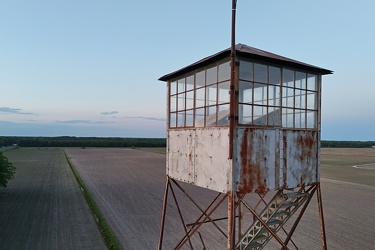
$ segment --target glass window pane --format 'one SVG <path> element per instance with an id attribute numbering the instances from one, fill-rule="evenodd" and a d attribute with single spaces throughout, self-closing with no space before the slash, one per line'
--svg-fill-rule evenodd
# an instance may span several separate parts
<path id="1" fill-rule="evenodd" d="M 206 81 L 206 85 L 213 84 L 213 83 L 217 83 L 217 66 L 216 66 L 209 68 L 206 72 L 207 76 Z"/>
<path id="2" fill-rule="evenodd" d="M 226 82 L 218 84 L 218 103 L 229 103 L 230 101 L 230 97 L 229 93 L 230 87 L 230 82 Z"/>
<path id="3" fill-rule="evenodd" d="M 178 82 L 178 93 L 184 92 L 185 90 L 185 78 L 181 78 L 183 79 L 179 79 Z"/>
<path id="4" fill-rule="evenodd" d="M 242 103 L 252 103 L 252 83 L 248 82 L 239 81 L 239 102 Z"/>
<path id="5" fill-rule="evenodd" d="M 297 108 L 301 108 L 301 90 L 297 89 L 295 89 L 295 102 L 294 107 Z"/>
<path id="6" fill-rule="evenodd" d="M 185 108 L 185 93 L 180 93 L 182 94 L 178 94 L 178 111 L 184 110 Z"/>
<path id="7" fill-rule="evenodd" d="M 269 85 L 268 88 L 268 105 L 271 106 L 280 106 L 280 88 L 279 86 Z"/>
<path id="8" fill-rule="evenodd" d="M 175 81 L 171 82 L 170 83 L 170 95 L 176 94 L 177 92 L 177 82 Z"/>
<path id="9" fill-rule="evenodd" d="M 194 107 L 194 91 L 188 91 L 190 92 L 186 92 L 186 109 L 193 109 Z"/>
<path id="10" fill-rule="evenodd" d="M 261 84 L 255 84 L 254 82 L 254 104 L 263 105 L 267 105 L 267 85 Z"/>
<path id="11" fill-rule="evenodd" d="M 203 86 L 205 86 L 205 70 L 201 71 L 200 71 L 196 73 L 196 88 Z"/>
<path id="12" fill-rule="evenodd" d="M 299 92 L 300 96 L 297 96 L 295 97 L 299 99 L 299 106 L 300 104 L 299 108 L 304 109 L 306 108 L 306 91 L 304 90 L 300 90 Z M 297 105 L 296 106 L 297 108 Z"/>
<path id="13" fill-rule="evenodd" d="M 196 89 L 196 100 L 195 102 L 196 108 L 203 107 L 205 103 L 205 88 L 198 88 L 200 89 Z"/>
<path id="14" fill-rule="evenodd" d="M 186 125 L 184 126 L 189 127 L 190 125 L 190 127 L 194 125 L 193 122 L 194 114 L 193 110 L 188 110 L 190 111 L 186 111 Z"/>
<path id="15" fill-rule="evenodd" d="M 172 128 L 176 127 L 177 115 L 176 113 L 170 113 L 170 122 L 169 126 Z"/>
<path id="16" fill-rule="evenodd" d="M 212 85 L 206 88 L 207 92 L 206 90 L 207 97 L 206 95 L 206 103 L 207 107 L 209 105 L 216 105 L 217 93 L 217 89 L 216 84 L 214 85 Z"/>
<path id="17" fill-rule="evenodd" d="M 309 128 L 317 128 L 317 112 L 315 111 L 307 111 L 307 115 L 306 113 L 307 118 L 307 122 L 306 127 Z"/>
<path id="18" fill-rule="evenodd" d="M 251 81 L 253 80 L 252 75 L 253 77 L 252 71 L 253 73 L 252 63 L 247 61 L 240 61 L 239 70 L 239 78 L 242 80 L 246 80 Z"/>
<path id="19" fill-rule="evenodd" d="M 191 75 L 187 77 L 186 80 L 186 91 L 188 91 L 194 89 L 194 75 Z"/>
<path id="20" fill-rule="evenodd" d="M 182 112 L 178 112 L 177 117 L 177 127 L 184 127 L 185 125 L 185 113 L 183 110 Z"/>
<path id="21" fill-rule="evenodd" d="M 305 127 L 306 111 L 304 110 L 295 110 L 295 126 L 293 127 L 298 128 L 305 128 L 306 126 Z"/>
<path id="22" fill-rule="evenodd" d="M 295 87 L 294 86 L 294 71 L 286 69 L 283 69 L 283 86 Z"/>
<path id="23" fill-rule="evenodd" d="M 306 89 L 306 73 L 296 71 L 295 87 L 297 88 Z"/>
<path id="24" fill-rule="evenodd" d="M 225 105 L 219 105 L 218 107 L 217 122 L 217 126 L 225 126 L 229 125 L 229 104 Z"/>
<path id="25" fill-rule="evenodd" d="M 283 88 L 282 91 L 282 106 L 285 107 L 290 107 L 292 108 L 294 104 L 294 89 L 290 88 Z"/>
<path id="26" fill-rule="evenodd" d="M 307 109 L 312 109 L 316 110 L 317 109 L 316 102 L 316 92 L 307 91 Z"/>
<path id="27" fill-rule="evenodd" d="M 223 81 L 230 80 L 230 62 L 226 62 L 224 63 L 219 65 L 218 72 L 218 80 L 219 82 Z"/>
<path id="28" fill-rule="evenodd" d="M 254 106 L 253 109 L 254 110 L 253 117 L 253 124 L 256 125 L 267 125 L 267 115 L 266 117 L 267 112 L 267 108 L 262 106 Z"/>
<path id="29" fill-rule="evenodd" d="M 252 122 L 252 105 L 240 104 L 239 107 L 239 123 L 242 124 L 251 124 Z"/>
<path id="30" fill-rule="evenodd" d="M 254 81 L 257 82 L 266 83 L 267 81 L 267 67 L 266 65 L 254 63 Z"/>
<path id="31" fill-rule="evenodd" d="M 175 96 L 171 96 L 170 99 L 170 112 L 175 112 L 177 107 L 177 95 L 173 95 Z"/>
<path id="32" fill-rule="evenodd" d="M 206 110 L 206 126 L 216 126 L 216 106 L 210 106 L 212 107 L 207 107 Z"/>
<path id="33" fill-rule="evenodd" d="M 287 128 L 293 128 L 294 123 L 293 120 L 293 109 L 282 108 L 282 127 Z"/>
<path id="34" fill-rule="evenodd" d="M 317 90 L 316 85 L 316 79 L 317 79 L 316 75 L 308 74 L 307 83 L 307 88 L 308 90 L 312 90 L 316 91 Z"/>
<path id="35" fill-rule="evenodd" d="M 276 67 L 269 66 L 269 82 L 270 84 L 279 85 L 281 81 L 281 69 Z"/>
<path id="36" fill-rule="evenodd" d="M 280 109 L 276 107 L 268 107 L 267 122 L 269 126 L 280 126 L 281 124 L 281 122 Z"/>
<path id="37" fill-rule="evenodd" d="M 195 127 L 204 127 L 204 120 L 205 110 L 204 108 L 200 108 L 195 110 Z"/>

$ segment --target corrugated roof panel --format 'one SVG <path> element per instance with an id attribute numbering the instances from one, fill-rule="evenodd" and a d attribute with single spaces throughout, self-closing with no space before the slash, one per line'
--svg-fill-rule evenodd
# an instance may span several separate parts
<path id="1" fill-rule="evenodd" d="M 251 59 L 255 59 L 271 63 L 274 63 L 287 66 L 306 69 L 310 71 L 317 72 L 323 75 L 334 73 L 330 70 L 318 67 L 298 61 L 269 52 L 248 46 L 244 44 L 237 44 L 235 48 L 238 56 Z M 163 76 L 158 79 L 162 81 L 167 81 L 171 79 L 192 71 L 196 69 L 230 56 L 231 49 L 229 48 L 212 55 L 204 58 L 194 63 L 183 68 Z"/>

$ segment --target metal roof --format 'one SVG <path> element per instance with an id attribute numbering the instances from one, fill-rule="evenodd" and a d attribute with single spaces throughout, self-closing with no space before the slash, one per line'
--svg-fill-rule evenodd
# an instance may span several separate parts
<path id="1" fill-rule="evenodd" d="M 255 48 L 248 46 L 244 44 L 237 44 L 235 47 L 237 55 L 241 57 L 241 58 L 245 58 L 262 61 L 263 62 L 272 63 L 298 69 L 303 69 L 310 72 L 318 73 L 323 75 L 328 74 L 332 74 L 333 71 L 308 64 L 285 57 L 279 55 Z M 174 78 L 192 71 L 196 69 L 207 65 L 230 56 L 231 48 L 229 48 L 224 50 L 210 56 L 204 58 L 198 61 L 174 72 L 164 75 L 157 80 L 163 81 L 167 81 Z"/>

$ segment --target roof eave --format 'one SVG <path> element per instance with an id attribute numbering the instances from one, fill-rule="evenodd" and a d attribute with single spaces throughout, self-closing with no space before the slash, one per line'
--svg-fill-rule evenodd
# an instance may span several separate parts
<path id="1" fill-rule="evenodd" d="M 240 57 L 272 63 L 280 65 L 285 65 L 290 67 L 299 69 L 303 69 L 307 71 L 319 74 L 324 75 L 333 73 L 333 71 L 308 64 L 265 51 L 250 47 L 246 45 L 242 44 L 236 44 L 236 52 Z M 223 59 L 230 56 L 230 48 L 224 50 L 210 56 L 204 58 L 198 61 L 174 72 L 164 75 L 157 80 L 163 81 L 167 81 L 190 72 L 198 68 L 208 65 L 212 63 Z"/>

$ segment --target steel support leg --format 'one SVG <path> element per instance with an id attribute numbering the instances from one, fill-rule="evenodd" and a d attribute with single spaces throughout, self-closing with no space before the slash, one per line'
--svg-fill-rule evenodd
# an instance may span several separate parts
<path id="1" fill-rule="evenodd" d="M 326 237 L 324 220 L 323 209 L 322 199 L 321 194 L 321 190 L 320 183 L 318 183 L 317 186 L 317 196 L 319 212 L 320 220 L 320 227 L 322 243 L 322 248 L 323 250 L 327 250 L 327 246 Z"/>
<path id="2" fill-rule="evenodd" d="M 158 250 L 161 250 L 162 249 L 163 237 L 164 232 L 165 218 L 167 200 L 168 196 L 169 181 L 169 177 L 167 174 L 166 179 L 165 190 L 164 194 L 164 198 L 162 212 L 161 224 L 160 231 L 160 236 L 159 241 Z"/>

